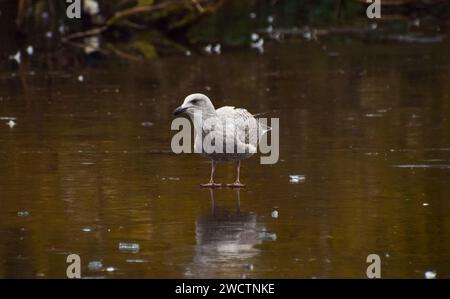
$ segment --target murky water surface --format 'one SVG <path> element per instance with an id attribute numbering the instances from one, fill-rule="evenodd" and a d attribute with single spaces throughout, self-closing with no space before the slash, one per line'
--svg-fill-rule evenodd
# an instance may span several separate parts
<path id="1" fill-rule="evenodd" d="M 0 84 L 0 277 L 65 277 L 67 254 L 74 253 L 81 255 L 83 277 L 144 278 L 241 278 L 365 278 L 368 254 L 377 253 L 382 258 L 382 277 L 424 277 L 424 272 L 434 269 L 439 277 L 450 277 L 450 75 L 450 44 L 388 44 L 367 46 L 358 42 L 324 47 L 313 43 L 268 44 L 263 55 L 251 50 L 224 50 L 222 55 L 162 58 L 148 63 L 112 63 L 108 67 L 82 66 L 65 70 L 42 61 L 30 63 L 25 60 L 17 68 L 12 61 L 2 64 Z M 280 118 L 280 161 L 274 165 L 260 165 L 258 156 L 242 163 L 242 179 L 249 187 L 240 191 L 221 189 L 213 191 L 198 188 L 209 179 L 209 162 L 196 155 L 175 155 L 170 150 L 172 111 L 191 92 L 206 92 L 217 106 L 230 105 L 245 107 L 252 112 L 269 112 L 267 116 Z M 218 167 L 218 182 L 228 183 L 234 180 L 234 165 L 223 164 Z M 290 175 L 303 175 L 305 180 L 291 181 Z"/>

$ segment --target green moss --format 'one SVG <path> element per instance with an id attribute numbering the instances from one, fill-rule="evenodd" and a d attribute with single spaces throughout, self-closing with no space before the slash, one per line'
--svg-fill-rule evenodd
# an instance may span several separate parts
<path id="1" fill-rule="evenodd" d="M 135 50 L 136 50 L 147 59 L 151 59 L 157 57 L 157 52 L 155 47 L 151 42 L 142 40 L 137 40 L 132 43 L 130 47 Z"/>
<path id="2" fill-rule="evenodd" d="M 137 4 L 137 6 L 150 6 L 154 4 L 154 0 L 139 0 Z"/>

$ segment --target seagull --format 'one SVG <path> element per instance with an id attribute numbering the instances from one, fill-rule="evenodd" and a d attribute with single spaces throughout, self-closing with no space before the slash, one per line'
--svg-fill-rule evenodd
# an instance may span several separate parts
<path id="1" fill-rule="evenodd" d="M 16 122 L 12 119 L 10 119 L 8 123 L 7 121 L 7 125 L 12 129 L 16 126 Z"/>
<path id="2" fill-rule="evenodd" d="M 199 186 L 209 188 L 220 187 L 224 185 L 214 182 L 214 173 L 218 162 L 227 162 L 232 161 L 236 162 L 237 177 L 235 182 L 231 184 L 226 184 L 227 187 L 238 188 L 242 188 L 246 186 L 240 182 L 240 172 L 241 160 L 251 157 L 256 152 L 258 140 L 272 128 L 263 124 L 245 109 L 232 106 L 226 106 L 216 109 L 209 98 L 205 94 L 195 93 L 186 97 L 182 105 L 175 109 L 174 116 L 186 113 L 193 122 L 195 130 L 195 142 L 194 146 L 195 152 L 199 152 L 206 157 L 211 160 L 211 173 L 209 182 Z M 222 142 L 223 151 L 216 151 L 210 147 Z M 209 135 L 211 141 L 210 145 L 204 143 L 205 137 Z M 198 145 L 203 145 L 199 150 Z"/>

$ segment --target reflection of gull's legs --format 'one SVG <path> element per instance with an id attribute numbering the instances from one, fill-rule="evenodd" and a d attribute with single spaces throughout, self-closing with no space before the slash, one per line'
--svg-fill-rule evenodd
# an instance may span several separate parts
<path id="1" fill-rule="evenodd" d="M 236 194 L 236 207 L 237 213 L 240 213 L 240 189 L 238 188 L 235 190 Z"/>
<path id="2" fill-rule="evenodd" d="M 207 188 L 221 187 L 222 185 L 223 184 L 218 184 L 214 183 L 214 174 L 216 166 L 216 163 L 213 159 L 211 162 L 211 174 L 209 183 L 205 184 L 202 184 L 199 186 Z"/>
<path id="3" fill-rule="evenodd" d="M 237 188 L 241 188 L 245 187 L 245 184 L 241 184 L 240 181 L 239 176 L 240 178 L 240 167 L 241 161 L 239 160 L 238 159 L 236 167 L 237 169 L 237 178 L 235 182 L 231 184 L 227 184 L 227 187 Z"/>
<path id="4" fill-rule="evenodd" d="M 215 199 L 214 192 L 213 188 L 210 188 L 209 191 L 210 191 L 211 203 L 211 207 L 212 215 L 216 214 L 215 213 Z"/>

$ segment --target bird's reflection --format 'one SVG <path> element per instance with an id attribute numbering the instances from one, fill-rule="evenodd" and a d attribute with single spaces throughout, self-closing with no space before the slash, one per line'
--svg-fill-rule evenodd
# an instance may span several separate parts
<path id="1" fill-rule="evenodd" d="M 257 222 L 257 214 L 250 212 L 245 212 L 241 211 L 240 202 L 240 190 L 235 190 L 235 206 L 226 208 L 224 198 L 220 202 L 215 196 L 215 189 L 209 189 L 211 200 L 211 210 L 199 217 L 196 223 L 196 238 L 195 255 L 186 272 L 187 276 L 203 278 L 210 277 L 240 278 L 253 268 L 253 264 L 260 251 L 255 245 L 261 244 L 266 238 L 267 233 L 263 224 Z"/>

